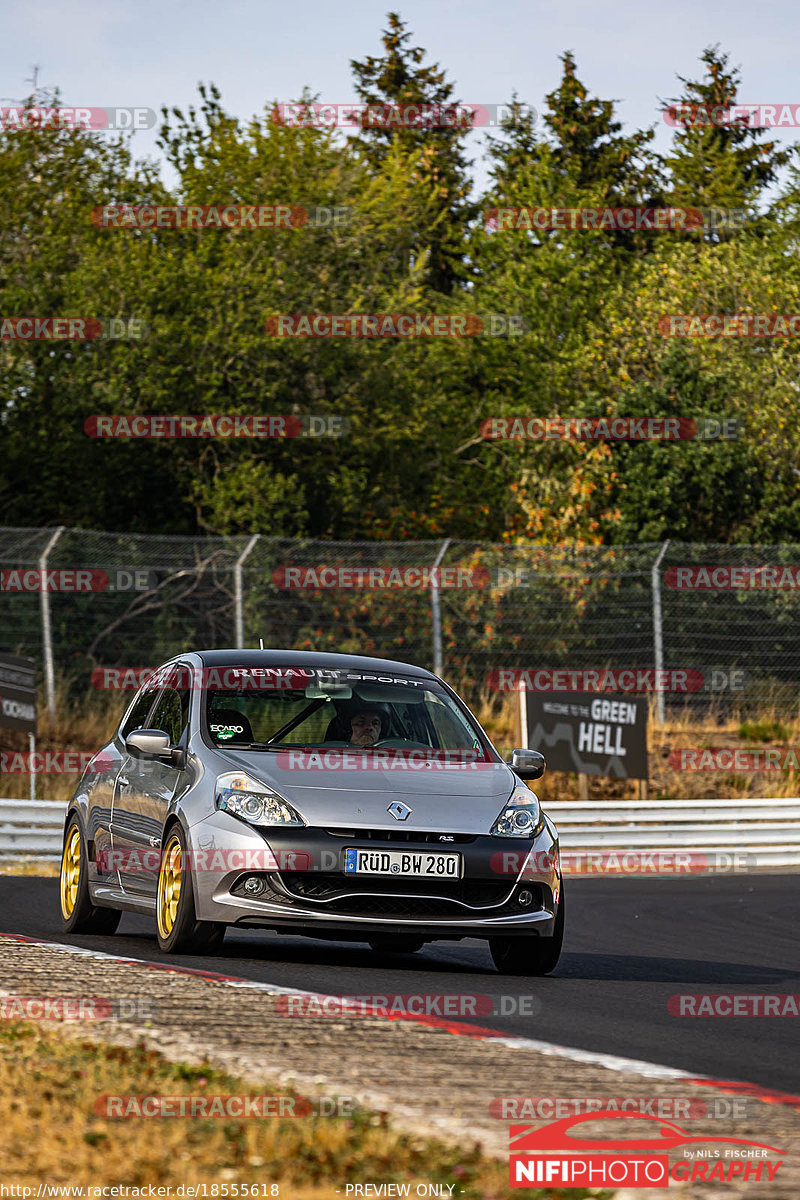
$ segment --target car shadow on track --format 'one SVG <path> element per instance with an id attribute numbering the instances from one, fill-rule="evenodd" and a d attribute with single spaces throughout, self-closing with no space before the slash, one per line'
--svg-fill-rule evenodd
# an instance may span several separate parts
<path id="1" fill-rule="evenodd" d="M 56 936 L 55 940 L 109 954 L 221 974 L 269 981 L 271 968 L 336 968 L 343 970 L 437 976 L 499 976 L 484 950 L 473 944 L 459 953 L 457 946 L 445 943 L 435 948 L 430 946 L 415 954 L 378 953 L 365 946 L 272 938 L 229 938 L 214 956 L 166 955 L 160 951 L 154 934 L 137 932 L 110 938 Z M 527 977 L 546 987 L 554 987 L 559 981 L 665 983 L 685 985 L 771 989 L 800 979 L 800 972 L 750 964 L 641 956 L 565 953 L 555 971 L 548 977 L 517 976 L 518 982 Z M 304 983 L 297 979 L 293 985 L 314 988 L 310 980 Z"/>
<path id="2" fill-rule="evenodd" d="M 39 936 L 102 953 L 191 968 L 235 976 L 245 974 L 255 979 L 268 977 L 270 967 L 333 967 L 358 970 L 387 970 L 437 974 L 463 974 L 496 975 L 484 945 L 473 944 L 459 955 L 455 944 L 441 943 L 436 954 L 430 945 L 416 954 L 378 953 L 362 943 L 340 943 L 273 936 L 228 936 L 222 947 L 212 955 L 166 955 L 160 949 L 154 932 L 149 929 L 127 929 L 123 927 L 122 932 L 111 937 L 67 936 L 56 930 L 42 931 Z M 132 918 L 126 915 L 125 922 L 145 923 L 141 918 Z"/>
<path id="3" fill-rule="evenodd" d="M 407 972 L 435 976 L 464 975 L 496 976 L 484 943 L 433 943 L 414 954 L 378 953 L 362 943 L 329 942 L 275 935 L 229 934 L 224 944 L 213 956 L 165 955 L 159 949 L 155 934 L 143 920 L 126 915 L 125 924 L 135 922 L 139 928 L 108 937 L 64 937 L 52 931 L 57 940 L 104 952 L 234 975 L 245 974 L 266 978 L 270 967 L 332 967 L 340 969 Z M 800 970 L 743 963 L 638 955 L 615 955 L 566 951 L 550 980 L 674 983 L 684 985 L 771 988 L 800 980 Z"/>
<path id="4" fill-rule="evenodd" d="M 223 946 L 220 960 L 229 964 L 251 962 L 262 964 L 270 963 L 300 966 L 327 966 L 344 968 L 405 970 L 435 974 L 467 973 L 492 975 L 496 973 L 488 957 L 488 947 L 472 945 L 459 956 L 456 943 L 431 944 L 415 954 L 376 952 L 363 943 L 342 943 L 279 937 L 249 938 L 237 937 L 232 939 L 229 935 Z"/>

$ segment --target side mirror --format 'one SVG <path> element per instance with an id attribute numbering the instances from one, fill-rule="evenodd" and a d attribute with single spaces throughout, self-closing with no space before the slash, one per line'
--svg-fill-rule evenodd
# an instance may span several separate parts
<path id="1" fill-rule="evenodd" d="M 139 729 L 131 732 L 125 740 L 126 748 L 132 756 L 147 760 L 168 759 L 172 765 L 182 769 L 185 764 L 185 751 L 177 747 L 173 747 L 169 735 L 161 730 L 153 729 Z"/>
<path id="2" fill-rule="evenodd" d="M 513 749 L 510 767 L 521 780 L 531 780 L 540 778 L 544 773 L 546 766 L 545 758 L 541 753 L 527 749 Z"/>

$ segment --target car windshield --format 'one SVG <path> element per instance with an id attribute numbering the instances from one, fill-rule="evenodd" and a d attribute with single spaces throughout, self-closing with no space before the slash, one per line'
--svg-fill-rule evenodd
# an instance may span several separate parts
<path id="1" fill-rule="evenodd" d="M 317 749 L 393 749 L 487 761 L 492 757 L 473 723 L 437 681 L 388 674 L 379 676 L 368 672 L 311 668 L 241 668 L 232 666 L 220 669 L 217 682 L 209 680 L 206 686 L 206 721 L 212 743 L 219 746 L 243 746 L 267 750 L 292 748 Z"/>

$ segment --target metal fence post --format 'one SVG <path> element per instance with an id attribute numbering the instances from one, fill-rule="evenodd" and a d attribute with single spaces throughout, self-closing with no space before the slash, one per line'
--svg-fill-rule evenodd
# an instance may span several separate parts
<path id="1" fill-rule="evenodd" d="M 671 540 L 667 539 L 663 544 L 654 562 L 651 573 L 654 650 L 654 663 L 656 675 L 656 702 L 658 723 L 663 726 L 665 718 L 665 709 L 664 690 L 659 685 L 663 668 L 663 637 L 660 570 L 660 566 Z"/>
<path id="2" fill-rule="evenodd" d="M 234 579 L 235 629 L 234 633 L 235 647 L 239 649 L 244 649 L 244 621 L 243 598 L 243 564 L 255 546 L 261 535 L 257 534 L 252 536 L 236 563 L 234 569 Z"/>
<path id="3" fill-rule="evenodd" d="M 39 567 L 41 583 L 40 602 L 42 629 L 43 661 L 47 711 L 51 716 L 55 716 L 55 684 L 50 606 L 45 572 L 49 555 L 66 528 L 62 525 L 57 528 L 48 542 L 39 560 Z"/>
<path id="4" fill-rule="evenodd" d="M 520 739 L 519 744 L 520 748 L 528 748 L 528 729 L 527 706 L 527 687 L 524 679 L 520 679 L 519 694 L 518 717 L 520 732 Z"/>
<path id="5" fill-rule="evenodd" d="M 440 547 L 433 564 L 431 572 L 431 605 L 432 629 L 433 673 L 441 676 L 443 668 L 441 620 L 440 592 L 437 575 L 438 568 L 453 538 L 447 538 Z"/>
<path id="6" fill-rule="evenodd" d="M 34 733 L 28 732 L 29 754 L 29 764 L 31 768 L 29 775 L 29 797 L 31 801 L 36 801 L 36 774 L 33 769 L 36 750 L 36 738 Z"/>

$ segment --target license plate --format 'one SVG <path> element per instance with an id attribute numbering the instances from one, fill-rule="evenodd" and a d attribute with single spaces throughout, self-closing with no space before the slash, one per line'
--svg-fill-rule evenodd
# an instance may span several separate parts
<path id="1" fill-rule="evenodd" d="M 454 879 L 460 878 L 462 873 L 462 856 L 457 853 L 437 853 L 414 851 L 380 851 L 346 847 L 344 873 L 355 874 Z"/>

